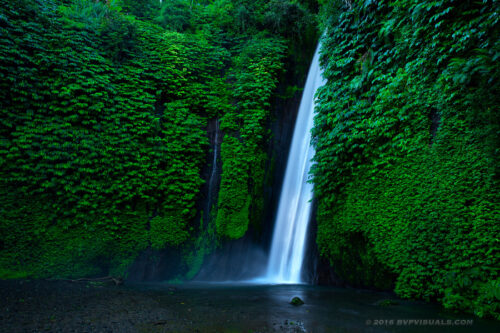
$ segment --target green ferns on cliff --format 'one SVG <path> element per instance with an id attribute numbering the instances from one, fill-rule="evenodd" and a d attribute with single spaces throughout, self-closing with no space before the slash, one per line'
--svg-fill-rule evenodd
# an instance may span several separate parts
<path id="1" fill-rule="evenodd" d="M 204 78 L 220 70 L 224 53 L 200 38 L 163 31 L 155 26 L 126 17 L 104 4 L 76 2 L 59 6 L 51 1 L 21 2 L 16 4 L 9 2 L 3 10 L 1 49 L 1 136 L 2 140 L 1 161 L 1 203 L 2 267 L 22 267 L 30 274 L 92 274 L 96 268 L 94 262 L 119 261 L 118 266 L 113 262 L 107 264 L 122 269 L 120 261 L 145 248 L 151 235 L 151 246 L 179 245 L 188 238 L 188 223 L 196 214 L 194 207 L 201 186 L 200 169 L 205 160 L 206 136 L 204 129 L 207 113 L 213 112 L 207 105 L 209 92 L 200 98 L 199 90 L 210 91 L 210 83 Z M 165 226 L 158 226 L 159 218 L 147 221 L 152 212 L 169 218 Z M 96 15 L 89 18 L 81 6 L 91 6 Z"/>
<path id="2" fill-rule="evenodd" d="M 328 83 L 317 92 L 319 101 L 313 136 L 317 151 L 314 172 L 315 189 L 318 199 L 318 243 L 321 253 L 329 259 L 339 274 L 353 284 L 394 289 L 402 297 L 440 301 L 445 307 L 469 311 L 481 316 L 500 317 L 500 242 L 498 168 L 500 50 L 498 6 L 497 1 L 376 1 L 368 0 L 327 2 L 323 6 L 326 32 L 322 44 L 322 63 Z"/>
<path id="3" fill-rule="evenodd" d="M 268 135 L 265 125 L 268 120 L 270 105 L 269 100 L 277 84 L 277 74 L 281 69 L 281 60 L 284 48 L 279 40 L 258 37 L 248 42 L 235 60 L 237 66 L 231 75 L 234 80 L 234 87 L 235 106 L 221 118 L 221 130 L 226 133 L 222 146 L 222 176 L 216 224 L 218 232 L 230 238 L 241 238 L 247 230 L 250 220 L 260 221 L 263 208 L 263 191 L 265 168 L 267 157 L 264 148 Z"/>
<path id="4" fill-rule="evenodd" d="M 262 185 L 264 178 L 265 145 L 269 137 L 265 129 L 269 121 L 270 99 L 282 68 L 286 44 L 303 32 L 300 26 L 290 37 L 275 30 L 273 22 L 281 17 L 280 11 L 265 17 L 267 2 L 217 0 L 208 2 L 140 0 L 89 1 L 83 0 L 1 1 L 0 12 L 0 277 L 85 276 L 103 274 L 122 274 L 139 252 L 147 248 L 177 247 L 186 258 L 188 270 L 193 270 L 188 262 L 200 261 L 189 249 L 196 248 L 204 232 L 210 232 L 212 238 L 237 238 L 245 234 L 250 219 L 259 220 L 262 208 Z M 223 169 L 219 208 L 211 214 L 216 216 L 217 228 L 199 226 L 202 180 L 201 171 L 211 154 L 206 129 L 209 121 L 219 117 L 224 135 L 221 154 Z M 300 5 L 281 0 L 276 1 L 299 9 Z"/>

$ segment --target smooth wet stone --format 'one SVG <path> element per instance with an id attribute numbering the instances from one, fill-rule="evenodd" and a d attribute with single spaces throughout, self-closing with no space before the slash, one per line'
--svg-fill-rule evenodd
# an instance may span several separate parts
<path id="1" fill-rule="evenodd" d="M 304 301 L 298 297 L 293 297 L 290 303 L 291 304 L 296 306 L 303 305 L 304 303 Z"/>

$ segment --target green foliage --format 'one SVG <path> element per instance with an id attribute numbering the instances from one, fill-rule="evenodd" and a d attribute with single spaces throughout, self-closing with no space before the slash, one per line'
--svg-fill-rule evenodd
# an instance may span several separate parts
<path id="1" fill-rule="evenodd" d="M 0 278 L 123 274 L 139 252 L 149 247 L 160 250 L 170 247 L 183 255 L 186 275 L 193 276 L 207 255 L 218 243 L 216 235 L 237 238 L 245 234 L 250 220 L 259 224 L 262 204 L 266 144 L 269 134 L 265 129 L 269 120 L 270 101 L 283 65 L 282 58 L 285 48 L 282 35 L 271 36 L 266 32 L 261 15 L 253 19 L 254 14 L 262 11 L 265 2 L 219 0 L 210 2 L 139 0 L 84 1 L 80 0 L 1 1 L 0 12 Z M 220 118 L 224 138 L 221 152 L 223 171 L 218 211 L 216 205 L 204 225 L 199 225 L 202 180 L 200 171 L 210 155 L 206 128 L 214 118 Z"/>
<path id="2" fill-rule="evenodd" d="M 271 30 L 280 34 L 298 39 L 305 34 L 305 32 L 312 19 L 311 14 L 308 10 L 307 7 L 299 2 L 284 0 L 274 0 L 269 2 L 265 8 L 263 23 Z"/>
<path id="3" fill-rule="evenodd" d="M 124 272 L 127 263 L 149 244 L 156 248 L 179 245 L 189 238 L 188 226 L 196 215 L 195 205 L 203 182 L 199 174 L 206 157 L 207 141 L 205 130 L 207 113 L 213 112 L 210 76 L 219 75 L 225 55 L 199 37 L 167 33 L 153 24 L 136 21 L 103 4 L 74 2 L 57 7 L 43 1 L 35 4 L 22 3 L 19 7 L 9 3 L 1 9 L 6 18 L 1 28 L 1 118 L 0 131 L 2 147 L 0 152 L 1 172 L 2 267 L 31 268 L 30 274 L 36 276 L 65 275 L 94 275 L 107 270 Z M 166 219 L 152 219 L 151 230 L 147 228 L 148 217 L 156 212 Z"/>
<path id="4" fill-rule="evenodd" d="M 160 15 L 156 18 L 156 22 L 163 27 L 170 30 L 177 31 L 185 31 L 191 25 L 192 9 L 190 6 L 191 1 L 185 0 L 171 0 L 163 4 L 161 8 Z"/>
<path id="5" fill-rule="evenodd" d="M 277 84 L 277 75 L 282 65 L 281 60 L 284 48 L 279 40 L 259 36 L 244 44 L 240 54 L 236 57 L 234 67 L 230 74 L 230 79 L 235 81 L 235 88 L 232 94 L 236 104 L 227 111 L 221 120 L 221 128 L 225 133 L 221 154 L 222 164 L 222 176 L 218 200 L 217 231 L 221 236 L 226 236 L 230 238 L 239 238 L 244 235 L 251 220 L 258 224 L 261 220 L 261 216 L 263 208 L 263 191 L 265 162 L 267 157 L 264 151 L 267 136 L 266 125 L 269 119 L 270 99 Z"/>
<path id="6" fill-rule="evenodd" d="M 162 3 L 169 2 L 172 0 L 163 1 L 161 2 L 158 0 L 116 0 L 121 2 L 122 10 L 124 12 L 129 13 L 140 19 L 146 19 L 150 20 L 155 18 L 158 14 L 160 10 Z"/>
<path id="7" fill-rule="evenodd" d="M 381 277 L 391 277 L 396 291 L 400 296 L 441 301 L 446 308 L 466 310 L 480 316 L 500 317 L 498 305 L 499 247 L 498 143 L 499 67 L 496 61 L 500 52 L 498 37 L 499 21 L 494 1 L 473 2 L 421 1 L 346 1 L 341 11 L 323 10 L 328 29 L 323 40 L 322 61 L 328 83 L 318 91 L 319 104 L 315 121 L 314 138 L 317 150 L 314 169 L 315 192 L 318 198 L 318 243 L 322 254 L 328 257 L 342 275 L 354 283 L 376 286 Z M 374 265 L 381 269 L 371 270 Z"/>
<path id="8" fill-rule="evenodd" d="M 173 246 L 177 246 L 183 243 L 188 239 L 189 235 L 184 226 L 184 221 L 181 214 L 179 212 L 177 216 L 174 212 L 170 212 L 166 217 L 154 217 L 150 222 L 150 227 L 151 247 L 154 249 L 161 249 L 168 245 Z"/>

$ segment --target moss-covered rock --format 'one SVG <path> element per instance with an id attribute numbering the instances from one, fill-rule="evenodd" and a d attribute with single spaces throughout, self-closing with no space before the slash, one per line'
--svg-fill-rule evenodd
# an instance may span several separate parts
<path id="1" fill-rule="evenodd" d="M 294 305 L 295 306 L 299 306 L 305 304 L 303 300 L 301 298 L 297 297 L 293 297 L 291 301 L 290 300 L 290 304 Z"/>

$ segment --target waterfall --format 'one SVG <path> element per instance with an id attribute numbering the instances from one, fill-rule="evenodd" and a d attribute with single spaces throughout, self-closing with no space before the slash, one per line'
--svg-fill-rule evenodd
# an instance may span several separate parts
<path id="1" fill-rule="evenodd" d="M 273 283 L 301 283 L 301 272 L 305 251 L 307 230 L 310 218 L 313 193 L 313 185 L 307 181 L 314 154 L 314 149 L 311 145 L 311 131 L 313 124 L 315 101 L 314 96 L 316 91 L 324 82 L 319 64 L 319 45 L 314 55 L 308 74 L 302 96 L 295 126 L 280 197 L 267 272 L 266 280 Z"/>

